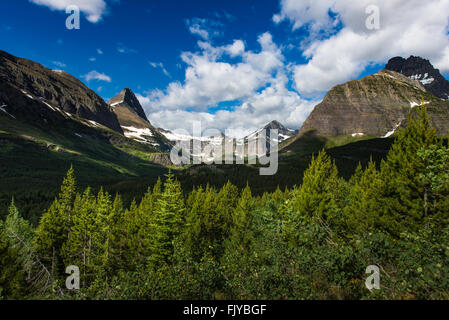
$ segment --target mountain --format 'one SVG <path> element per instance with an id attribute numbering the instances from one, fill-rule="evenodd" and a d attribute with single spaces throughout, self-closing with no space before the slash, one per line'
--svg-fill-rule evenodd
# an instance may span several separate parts
<path id="1" fill-rule="evenodd" d="M 114 112 L 117 116 L 121 125 L 134 126 L 138 127 L 146 124 L 141 123 L 144 122 L 149 122 L 142 107 L 140 103 L 133 92 L 129 88 L 125 88 L 115 97 L 108 101 L 108 104 L 112 107 Z"/>
<path id="2" fill-rule="evenodd" d="M 412 79 L 418 80 L 425 88 L 429 92 L 442 99 L 449 100 L 449 81 L 442 76 L 439 70 L 433 67 L 429 60 L 424 59 L 420 57 L 412 56 L 407 59 L 400 57 L 393 58 L 386 64 L 386 69 L 400 73 Z"/>
<path id="3" fill-rule="evenodd" d="M 0 50 L 0 103 L 7 105 L 10 110 L 15 108 L 16 112 L 22 113 L 32 105 L 38 108 L 43 107 L 51 110 L 55 112 L 61 112 L 66 115 L 74 115 L 87 120 L 102 125 L 122 134 L 123 132 L 117 118 L 108 105 L 93 91 L 88 88 L 80 81 L 67 73 L 63 71 L 49 69 L 33 61 L 16 57 Z M 26 115 L 30 118 L 34 113 Z"/>
<path id="4" fill-rule="evenodd" d="M 321 103 L 316 106 L 300 130 L 300 134 L 304 134 L 308 131 L 313 130 L 322 135 L 334 137 L 338 136 L 369 137 L 390 137 L 400 125 L 404 125 L 410 110 L 423 103 L 426 105 L 433 124 L 441 135 L 447 135 L 449 128 L 449 102 L 445 102 L 428 92 L 421 82 L 394 71 L 384 69 L 376 74 L 365 77 L 359 80 L 350 81 L 342 85 L 338 85 L 330 90 Z"/>
<path id="5" fill-rule="evenodd" d="M 267 131 L 266 132 L 268 138 L 269 136 L 269 131 L 265 130 L 278 130 L 278 133 L 279 137 L 278 142 L 282 142 L 296 135 L 298 132 L 297 130 L 289 129 L 287 128 L 278 121 L 274 120 L 262 128 L 244 138 L 247 139 L 254 139 L 258 133 L 265 131 Z"/>
<path id="6" fill-rule="evenodd" d="M 65 72 L 50 70 L 33 61 L 17 58 L 4 52 L 0 52 L 0 179 L 0 212 L 4 211 L 13 196 L 20 203 L 28 203 L 23 209 L 24 216 L 37 218 L 57 194 L 60 186 L 60 180 L 72 164 L 76 171 L 78 186 L 80 190 L 86 186 L 97 188 L 102 186 L 109 190 L 115 191 L 132 179 L 133 184 L 122 191 L 127 202 L 145 189 L 136 186 L 135 179 L 144 179 L 148 183 L 167 172 L 166 165 L 171 163 L 168 154 L 162 152 L 160 146 L 143 143 L 126 137 L 112 108 L 80 81 Z M 28 200 L 31 194 L 41 200 L 35 202 Z"/>
<path id="7" fill-rule="evenodd" d="M 133 139 L 138 142 L 148 144 L 158 148 L 162 151 L 167 152 L 171 147 L 171 143 L 149 121 L 139 101 L 131 89 L 125 88 L 115 97 L 108 101 L 108 104 L 116 116 L 123 131 L 126 137 Z"/>

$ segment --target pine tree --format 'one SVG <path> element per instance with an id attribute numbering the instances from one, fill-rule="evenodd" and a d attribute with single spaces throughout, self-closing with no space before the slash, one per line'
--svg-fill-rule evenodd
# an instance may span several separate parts
<path id="1" fill-rule="evenodd" d="M 20 248 L 14 248 L 9 245 L 10 241 L 11 241 L 6 228 L 2 220 L 0 218 L 0 300 L 7 299 L 23 299 L 26 287 L 25 274 L 21 262 L 21 257 Z"/>
<path id="2" fill-rule="evenodd" d="M 9 207 L 9 213 L 5 222 L 5 233 L 7 237 L 9 247 L 15 249 L 17 254 L 17 262 L 22 268 L 30 279 L 34 260 L 31 249 L 34 235 L 33 229 L 28 221 L 24 219 L 20 216 L 19 211 L 15 205 L 14 197 Z"/>
<path id="3" fill-rule="evenodd" d="M 378 209 L 380 205 L 377 197 L 381 188 L 382 182 L 380 178 L 380 172 L 377 170 L 376 165 L 371 159 L 366 169 L 363 170 L 360 163 L 350 181 L 350 190 L 347 199 L 348 203 L 345 209 L 345 215 L 344 222 L 349 230 L 346 234 L 350 235 L 357 231 L 362 232 L 367 232 L 378 227 L 378 223 L 381 218 Z"/>
<path id="4" fill-rule="evenodd" d="M 64 245 L 63 250 L 65 259 L 64 260 L 66 266 L 73 265 L 78 266 L 81 274 L 83 287 L 85 287 L 87 282 L 92 280 L 96 264 L 99 260 L 95 260 L 95 237 L 98 232 L 96 212 L 96 199 L 89 187 L 81 196 L 78 195 L 75 201 L 73 223 L 71 230 L 71 236 Z"/>
<path id="5" fill-rule="evenodd" d="M 251 190 L 248 183 L 241 195 L 236 208 L 233 215 L 233 224 L 231 232 L 231 241 L 236 246 L 247 249 L 251 240 L 251 230 L 250 230 L 253 218 L 252 216 L 254 208 L 254 201 L 252 195 Z"/>
<path id="6" fill-rule="evenodd" d="M 185 205 L 180 183 L 174 179 L 174 175 L 170 172 L 167 176 L 166 174 L 167 179 L 164 184 L 164 190 L 160 199 L 158 199 L 155 211 L 155 216 L 153 229 L 154 231 L 151 252 L 150 263 L 157 266 L 158 265 L 165 262 L 170 262 L 174 249 L 173 244 L 176 237 L 181 233 L 184 220 Z"/>
<path id="7" fill-rule="evenodd" d="M 126 248 L 126 227 L 124 224 L 124 217 L 123 202 L 121 196 L 117 194 L 115 197 L 110 215 L 108 217 L 107 224 L 109 227 L 109 234 L 107 243 L 105 244 L 104 253 L 104 264 L 107 272 L 114 273 L 121 269 L 125 268 L 126 264 L 123 258 L 123 253 Z"/>
<path id="8" fill-rule="evenodd" d="M 72 224 L 72 215 L 73 203 L 76 196 L 76 186 L 73 166 L 71 167 L 62 183 L 61 192 L 58 198 L 54 200 L 51 206 L 48 210 L 42 217 L 38 228 L 36 231 L 36 237 L 34 243 L 36 251 L 41 258 L 42 263 L 50 270 L 53 275 L 60 273 L 64 269 L 61 253 L 64 243 L 70 239 Z"/>
<path id="9" fill-rule="evenodd" d="M 407 128 L 399 131 L 398 136 L 389 153 L 386 160 L 381 163 L 381 176 L 383 183 L 382 187 L 378 196 L 382 201 L 379 216 L 383 217 L 382 225 L 388 231 L 395 234 L 399 234 L 404 228 L 413 230 L 419 227 L 426 214 L 427 206 L 426 191 L 419 174 L 425 171 L 425 165 L 422 160 L 417 155 L 422 148 L 428 148 L 433 145 L 441 147 L 442 143 L 437 136 L 435 128 L 433 128 L 424 106 L 419 108 L 416 116 L 410 114 L 408 118 Z"/>
<path id="10" fill-rule="evenodd" d="M 311 217 L 317 216 L 325 220 L 330 220 L 338 217 L 339 211 L 343 206 L 344 184 L 338 175 L 338 170 L 335 164 L 323 150 L 312 161 L 309 167 L 304 174 L 303 182 L 299 189 L 294 192 L 291 206 L 294 213 Z"/>

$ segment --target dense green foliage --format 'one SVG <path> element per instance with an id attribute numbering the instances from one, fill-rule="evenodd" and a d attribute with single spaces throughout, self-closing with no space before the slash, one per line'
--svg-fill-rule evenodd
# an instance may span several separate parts
<path id="1" fill-rule="evenodd" d="M 60 194 L 44 214 L 35 230 L 21 217 L 13 201 L 5 221 L 0 221 L 0 297 L 5 299 L 26 298 L 79 299 L 449 299 L 449 150 L 437 136 L 423 108 L 413 119 L 411 115 L 407 129 L 401 129 L 388 157 L 380 163 L 371 162 L 365 166 L 360 165 L 349 181 L 342 179 L 334 160 L 323 151 L 315 156 L 296 187 L 257 196 L 253 194 L 249 185 L 241 190 L 229 182 L 219 189 L 209 185 L 196 187 L 189 193 L 183 192 L 180 182 L 170 173 L 148 190 L 141 200 L 125 208 L 120 194 L 113 196 L 102 189 L 97 193 L 88 188 L 81 193 L 76 187 L 75 170 L 70 169 L 62 185 Z M 80 268 L 81 290 L 65 290 L 65 267 L 75 265 Z M 365 286 L 366 269 L 370 264 L 380 267 L 381 289 L 368 290 Z"/>

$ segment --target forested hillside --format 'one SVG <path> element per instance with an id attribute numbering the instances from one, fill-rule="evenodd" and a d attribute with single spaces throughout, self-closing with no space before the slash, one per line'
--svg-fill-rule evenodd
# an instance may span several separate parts
<path id="1" fill-rule="evenodd" d="M 209 186 L 196 188 L 191 192 L 183 192 L 181 185 L 171 173 L 147 192 L 143 199 L 125 208 L 119 194 L 110 195 L 102 190 L 94 194 L 90 188 L 81 191 L 76 185 L 76 167 L 70 169 L 62 184 L 60 194 L 44 214 L 36 228 L 22 218 L 13 200 L 5 221 L 0 221 L 0 298 L 8 299 L 272 299 L 449 299 L 449 150 L 430 123 L 424 107 L 420 107 L 418 115 L 409 119 L 407 129 L 401 129 L 385 161 L 359 167 L 348 182 L 339 176 L 337 166 L 324 151 L 316 154 L 297 187 L 254 196 L 249 186 L 241 190 L 229 183 L 218 189 Z M 380 290 L 369 290 L 365 288 L 366 268 L 375 264 L 381 269 Z M 81 279 L 80 290 L 68 291 L 65 286 L 67 266 L 79 266 Z"/>

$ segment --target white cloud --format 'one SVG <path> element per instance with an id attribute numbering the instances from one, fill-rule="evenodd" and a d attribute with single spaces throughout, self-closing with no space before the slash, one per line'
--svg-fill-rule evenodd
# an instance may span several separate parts
<path id="1" fill-rule="evenodd" d="M 197 35 L 204 39 L 205 40 L 209 40 L 209 34 L 207 30 L 201 29 L 201 27 L 197 24 L 196 24 L 189 27 L 189 30 L 192 34 Z"/>
<path id="2" fill-rule="evenodd" d="M 66 66 L 66 64 L 62 62 L 58 61 L 53 61 L 52 63 L 56 66 L 61 68 L 65 68 Z"/>
<path id="3" fill-rule="evenodd" d="M 158 68 L 162 70 L 162 71 L 167 77 L 171 77 L 170 73 L 167 71 L 163 64 L 164 63 L 158 62 L 160 63 L 153 62 L 149 62 L 150 66 L 156 69 L 158 69 Z"/>
<path id="4" fill-rule="evenodd" d="M 297 44 L 303 47 L 303 55 L 310 60 L 305 64 L 294 67 L 294 77 L 297 89 L 301 94 L 310 95 L 328 90 L 335 85 L 357 77 L 365 68 L 371 64 L 385 63 L 389 58 L 400 55 L 405 57 L 416 55 L 430 59 L 433 64 L 444 72 L 449 71 L 449 40 L 448 33 L 449 11 L 449 1 L 430 0 L 426 1 L 416 0 L 398 0 L 394 1 L 378 0 L 360 0 L 356 2 L 347 0 L 326 0 L 320 1 L 306 0 L 302 1 L 288 0 L 281 0 L 281 12 L 272 18 L 277 24 L 286 19 L 291 22 L 293 30 L 300 28 L 305 28 L 311 32 L 312 36 L 321 31 L 328 32 L 324 38 L 317 36 L 313 39 L 308 39 L 307 43 Z M 365 11 L 368 5 L 377 5 L 380 10 L 380 18 L 381 24 L 379 30 L 367 30 L 365 23 L 368 16 Z M 335 28 L 340 22 L 343 28 Z M 330 11 L 334 12 L 331 17 Z"/>
<path id="5" fill-rule="evenodd" d="M 138 51 L 134 49 L 129 48 L 123 44 L 122 43 L 118 43 L 117 47 L 117 51 L 120 53 L 125 54 L 134 54 L 138 53 Z"/>
<path id="6" fill-rule="evenodd" d="M 105 74 L 104 73 L 100 73 L 96 71 L 90 71 L 89 73 L 81 77 L 83 78 L 88 82 L 90 82 L 92 80 L 103 81 L 107 82 L 111 82 L 111 78 Z"/>
<path id="7" fill-rule="evenodd" d="M 208 42 L 211 38 L 220 36 L 223 33 L 218 29 L 223 26 L 221 22 L 211 19 L 194 18 L 186 20 L 186 24 L 191 34 L 196 35 Z"/>
<path id="8" fill-rule="evenodd" d="M 165 108 L 173 110 L 179 109 L 194 108 L 198 110 L 204 110 L 223 101 L 231 101 L 248 97 L 256 90 L 268 84 L 272 78 L 272 73 L 283 66 L 283 57 L 279 49 L 272 41 L 270 34 L 266 33 L 258 38 L 262 48 L 260 52 L 256 53 L 249 51 L 241 52 L 241 61 L 234 64 L 220 60 L 224 53 L 229 52 L 229 46 L 213 47 L 209 42 L 198 42 L 202 52 L 198 53 L 184 52 L 181 57 L 187 65 L 184 84 L 177 82 L 171 82 L 165 91 L 155 90 L 148 94 L 152 101 L 153 108 Z"/>
<path id="9" fill-rule="evenodd" d="M 103 55 L 103 51 L 101 49 L 97 49 L 97 53 L 100 55 Z"/>
<path id="10" fill-rule="evenodd" d="M 107 10 L 107 6 L 105 0 L 29 0 L 33 3 L 49 7 L 52 10 L 65 11 L 68 6 L 74 5 L 79 7 L 80 11 L 86 15 L 87 20 L 93 23 L 99 22 Z"/>
<path id="11" fill-rule="evenodd" d="M 296 92 L 288 89 L 287 67 L 284 63 L 284 58 L 279 48 L 273 41 L 271 34 L 265 33 L 257 38 L 261 49 L 257 52 L 246 50 L 243 41 L 237 40 L 228 45 L 215 47 L 208 42 L 198 42 L 201 51 L 196 53 L 184 52 L 181 57 L 187 65 L 184 83 L 176 82 L 170 83 L 165 91 L 155 90 L 148 92 L 147 96 L 137 95 L 152 122 L 157 126 L 173 130 L 181 128 L 192 131 L 192 121 L 201 121 L 204 129 L 213 128 L 224 132 L 227 129 L 233 129 L 236 136 L 245 135 L 259 128 L 273 120 L 277 120 L 293 128 L 299 128 L 317 102 L 302 99 Z M 224 101 L 232 107 L 212 113 L 207 112 L 209 107 L 215 107 Z M 225 59 L 230 56 L 239 61 L 232 63 Z M 160 67 L 155 62 L 153 67 Z"/>

